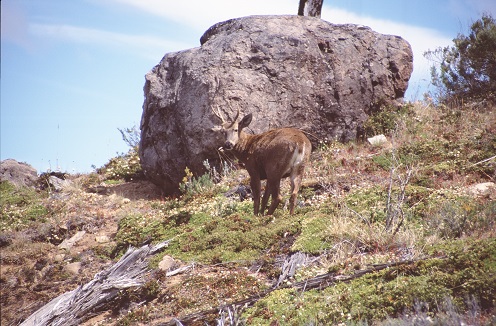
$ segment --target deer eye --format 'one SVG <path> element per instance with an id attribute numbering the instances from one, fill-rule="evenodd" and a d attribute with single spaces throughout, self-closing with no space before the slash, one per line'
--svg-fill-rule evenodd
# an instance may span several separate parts
<path id="1" fill-rule="evenodd" d="M 233 130 L 235 131 L 233 132 L 236 132 L 237 134 L 238 130 L 237 128 Z"/>

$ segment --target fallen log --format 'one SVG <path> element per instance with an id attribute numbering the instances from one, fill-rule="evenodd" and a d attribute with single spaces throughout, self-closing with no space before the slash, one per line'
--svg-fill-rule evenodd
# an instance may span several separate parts
<path id="1" fill-rule="evenodd" d="M 165 241 L 155 245 L 145 245 L 138 249 L 130 247 L 121 259 L 111 267 L 96 274 L 94 279 L 72 291 L 63 294 L 57 297 L 35 312 L 22 323 L 21 326 L 42 325 L 78 325 L 94 316 L 100 311 L 104 310 L 108 303 L 116 297 L 121 290 L 133 287 L 137 287 L 144 284 L 143 274 L 148 271 L 148 257 L 152 256 L 168 245 L 170 241 Z"/>
<path id="2" fill-rule="evenodd" d="M 234 311 L 252 306 L 257 302 L 276 290 L 290 288 L 301 291 L 308 291 L 314 289 L 323 289 L 340 282 L 347 282 L 371 273 L 380 271 L 386 269 L 415 263 L 429 258 L 420 258 L 422 259 L 400 261 L 373 265 L 369 268 L 356 271 L 351 275 L 337 275 L 334 273 L 327 273 L 296 283 L 273 288 L 248 298 L 215 308 L 184 316 L 180 318 L 175 318 L 168 322 L 158 324 L 157 326 L 165 326 L 188 325 L 192 323 L 206 320 L 210 316 L 218 314 L 218 312 L 226 309 Z"/>

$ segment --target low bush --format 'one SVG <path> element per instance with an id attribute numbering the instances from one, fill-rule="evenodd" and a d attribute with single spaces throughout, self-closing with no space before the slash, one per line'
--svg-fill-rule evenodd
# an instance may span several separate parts
<path id="1" fill-rule="evenodd" d="M 22 187 L 20 188 L 15 186 L 7 181 L 2 181 L 0 184 L 0 231 L 9 231 L 20 230 L 26 227 L 33 222 L 44 222 L 46 218 L 49 214 L 49 210 L 43 204 L 42 199 L 47 196 L 45 192 L 37 192 L 35 189 Z"/>

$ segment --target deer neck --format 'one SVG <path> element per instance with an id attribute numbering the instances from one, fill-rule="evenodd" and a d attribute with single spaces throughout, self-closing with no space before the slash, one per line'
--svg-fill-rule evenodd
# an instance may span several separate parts
<path id="1" fill-rule="evenodd" d="M 252 139 L 254 136 L 241 131 L 239 135 L 239 137 L 238 141 L 234 147 L 234 153 L 239 160 L 245 163 L 248 158 L 250 149 L 250 144 L 252 143 Z"/>

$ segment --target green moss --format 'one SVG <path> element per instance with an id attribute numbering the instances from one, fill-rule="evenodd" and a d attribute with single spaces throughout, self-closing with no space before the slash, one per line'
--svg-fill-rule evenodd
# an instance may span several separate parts
<path id="1" fill-rule="evenodd" d="M 386 215 L 387 190 L 382 188 L 376 185 L 375 187 L 360 189 L 348 195 L 345 200 L 348 206 L 370 222 L 385 221 Z"/>
<path id="2" fill-rule="evenodd" d="M 320 254 L 323 250 L 331 248 L 332 243 L 330 237 L 328 228 L 329 226 L 327 217 L 315 212 L 307 215 L 305 219 L 302 222 L 302 230 L 300 236 L 296 240 L 291 249 L 296 252 L 297 251 L 305 252 L 313 254 Z"/>
<path id="3" fill-rule="evenodd" d="M 252 260 L 257 259 L 262 251 L 273 246 L 283 239 L 285 236 L 297 233 L 299 230 L 298 223 L 293 219 L 281 219 L 274 223 L 271 217 L 256 217 L 251 214 L 233 214 L 226 217 L 209 218 L 202 227 L 193 229 L 181 235 L 174 244 L 172 244 L 168 250 L 176 256 L 186 260 L 197 260 L 216 263 L 221 262 L 241 260 Z"/>
<path id="4" fill-rule="evenodd" d="M 426 235 L 436 235 L 444 239 L 457 238 L 466 235 L 481 233 L 488 231 L 494 230 L 496 223 L 496 203 L 493 201 L 479 201 L 475 198 L 463 196 L 455 191 L 437 191 L 431 191 L 428 196 L 422 195 L 422 197 L 413 208 L 414 215 L 418 218 L 416 219 L 426 227 Z"/>
<path id="5" fill-rule="evenodd" d="M 439 257 L 396 268 L 388 269 L 361 277 L 348 283 L 338 283 L 323 290 L 314 290 L 303 293 L 288 289 L 275 291 L 245 312 L 244 316 L 252 325 L 263 325 L 276 323 L 292 325 L 313 323 L 322 325 L 343 323 L 349 324 L 382 320 L 389 316 L 397 316 L 408 310 L 412 311 L 416 302 L 422 302 L 432 314 L 437 313 L 441 303 L 448 298 L 462 310 L 467 309 L 465 299 L 472 295 L 479 300 L 482 309 L 493 309 L 496 305 L 496 239 L 487 239 L 479 240 L 468 239 L 450 242 L 431 248 L 430 253 Z"/>
<path id="6" fill-rule="evenodd" d="M 194 212 L 193 207 L 189 206 L 190 210 L 182 209 L 170 215 L 154 214 L 131 214 L 121 219 L 116 237 L 119 251 L 125 251 L 129 245 L 138 246 L 149 239 L 155 242 L 166 240 L 172 240 L 165 252 L 185 261 L 197 261 L 214 263 L 239 260 L 252 260 L 257 259 L 262 251 L 275 245 L 286 237 L 299 233 L 298 215 L 289 216 L 253 216 L 250 208 L 250 213 L 245 212 L 244 203 L 238 212 L 226 216 L 225 208 L 218 211 L 215 207 L 210 208 L 221 215 L 204 212 Z"/>
<path id="7" fill-rule="evenodd" d="M 377 165 L 384 170 L 389 171 L 390 171 L 392 162 L 391 159 L 391 154 L 389 153 L 382 153 L 384 154 L 377 155 L 372 158 L 372 161 Z"/>

